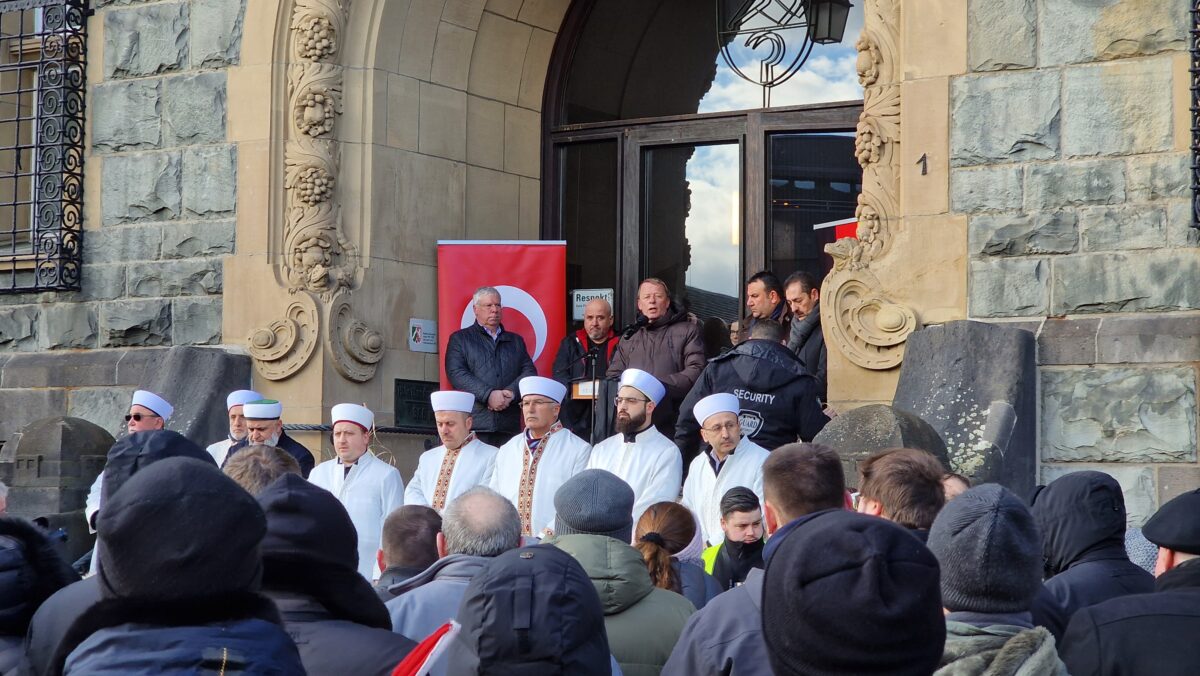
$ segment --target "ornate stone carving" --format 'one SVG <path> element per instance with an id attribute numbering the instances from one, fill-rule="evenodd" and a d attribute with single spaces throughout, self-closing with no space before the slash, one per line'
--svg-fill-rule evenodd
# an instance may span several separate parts
<path id="1" fill-rule="evenodd" d="M 856 365 L 870 369 L 887 369 L 897 366 L 903 360 L 903 345 L 908 336 L 920 326 L 914 310 L 887 298 L 878 279 L 870 270 L 871 264 L 887 254 L 892 244 L 894 227 L 899 218 L 899 184 L 900 102 L 898 37 L 899 27 L 899 0 L 866 0 L 864 30 L 856 45 L 859 52 L 856 67 L 864 92 L 864 108 L 857 126 L 855 148 L 856 156 L 863 169 L 862 191 L 859 196 L 856 214 L 858 221 L 857 238 L 840 240 L 825 247 L 834 259 L 834 270 L 823 283 L 822 323 L 827 336 Z"/>
<path id="2" fill-rule="evenodd" d="M 339 50 L 339 39 L 344 30 L 349 0 L 296 0 L 292 13 L 291 32 L 292 58 L 303 61 L 325 61 L 332 60 Z"/>
<path id="3" fill-rule="evenodd" d="M 326 344 L 336 370 L 347 379 L 359 382 L 369 381 L 374 375 L 377 365 L 383 355 L 383 340 L 380 334 L 355 317 L 347 296 L 343 296 L 331 305 L 329 313 L 328 324 L 330 335 Z"/>
<path id="4" fill-rule="evenodd" d="M 292 86 L 291 105 L 293 126 L 299 133 L 314 138 L 331 134 L 334 128 L 336 117 L 342 113 L 342 72 L 340 66 L 323 63 L 310 63 L 306 64 L 295 64 L 290 67 L 289 80 Z"/>
<path id="5" fill-rule="evenodd" d="M 311 356 L 318 339 L 319 316 L 313 299 L 308 294 L 298 294 L 285 312 L 284 317 L 254 331 L 249 338 L 249 351 L 259 374 L 269 380 L 281 380 L 293 374 L 306 364 Z"/>
<path id="6" fill-rule="evenodd" d="M 261 374 L 270 379 L 286 378 L 300 369 L 307 361 L 322 333 L 336 369 L 350 380 L 369 381 L 383 352 L 382 336 L 354 317 L 347 295 L 362 280 L 358 249 L 343 231 L 337 190 L 341 148 L 334 134 L 342 108 L 344 70 L 339 60 L 350 0 L 292 0 L 288 38 L 291 61 L 286 70 L 287 124 L 283 156 L 282 228 L 276 261 L 281 279 L 295 299 L 284 318 L 251 335 L 251 351 Z"/>

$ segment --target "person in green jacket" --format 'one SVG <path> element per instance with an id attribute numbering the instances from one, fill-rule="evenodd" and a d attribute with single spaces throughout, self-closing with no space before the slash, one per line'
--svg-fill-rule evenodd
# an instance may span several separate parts
<path id="1" fill-rule="evenodd" d="M 641 554 L 629 544 L 632 538 L 634 494 L 632 488 L 617 476 L 604 470 L 592 469 L 578 473 L 559 488 L 554 499 L 556 513 L 555 536 L 544 542 L 567 552 L 581 564 L 599 593 L 605 616 L 604 621 L 610 649 L 625 676 L 658 676 L 674 648 L 687 620 L 695 611 L 693 604 L 681 595 L 654 586 Z"/>
<path id="2" fill-rule="evenodd" d="M 734 487 L 725 493 L 720 504 L 721 518 L 720 522 L 724 537 L 724 541 L 706 549 L 702 556 L 706 572 L 714 577 L 723 590 L 728 590 L 743 583 L 750 570 L 764 567 L 762 552 L 765 542 L 761 504 L 753 491 L 744 487 Z"/>

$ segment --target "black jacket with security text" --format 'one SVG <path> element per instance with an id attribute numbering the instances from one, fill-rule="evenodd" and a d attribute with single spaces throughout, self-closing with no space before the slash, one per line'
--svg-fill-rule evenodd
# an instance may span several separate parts
<path id="1" fill-rule="evenodd" d="M 800 440 L 809 441 L 822 429 L 829 419 L 822 411 L 817 398 L 817 383 L 796 356 L 783 345 L 766 340 L 753 339 L 740 344 L 737 348 L 710 360 L 700 378 L 684 400 L 677 420 L 674 440 L 684 454 L 685 463 L 696 455 L 700 446 L 699 423 L 694 417 L 693 408 L 700 399 L 715 393 L 732 393 L 738 398 L 741 410 L 740 420 L 743 436 L 769 450 Z"/>

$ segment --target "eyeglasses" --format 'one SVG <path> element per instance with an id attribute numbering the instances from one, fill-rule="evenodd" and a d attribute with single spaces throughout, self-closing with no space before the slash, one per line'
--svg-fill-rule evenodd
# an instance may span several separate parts
<path id="1" fill-rule="evenodd" d="M 638 403 L 647 403 L 651 400 L 645 398 L 623 397 L 614 397 L 614 405 L 619 406 L 622 404 L 632 405 Z"/>
<path id="2" fill-rule="evenodd" d="M 133 421 L 139 422 L 146 418 L 159 418 L 160 416 L 152 414 L 133 413 L 135 414 L 128 414 L 123 417 L 126 423 Z"/>
<path id="3" fill-rule="evenodd" d="M 726 431 L 732 434 L 736 434 L 740 432 L 740 427 L 738 422 L 729 422 L 722 425 L 716 425 L 709 427 L 701 427 L 706 431 L 713 434 L 718 434 L 722 431 Z"/>
<path id="4" fill-rule="evenodd" d="M 524 400 L 519 403 L 521 408 L 532 408 L 536 406 L 554 405 L 558 405 L 558 402 L 547 400 Z"/>

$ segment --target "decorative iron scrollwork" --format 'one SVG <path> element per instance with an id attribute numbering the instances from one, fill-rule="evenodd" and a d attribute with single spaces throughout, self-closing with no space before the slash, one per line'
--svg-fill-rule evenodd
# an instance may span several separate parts
<path id="1" fill-rule="evenodd" d="M 0 37 L 0 49 L 14 57 L 0 65 L 0 78 L 10 83 L 0 95 L 0 104 L 10 95 L 9 105 L 0 106 L 0 161 L 14 185 L 0 202 L 1 209 L 9 214 L 0 223 L 0 293 L 80 290 L 83 230 L 82 221 L 86 48 L 86 24 L 89 13 L 86 0 L 0 0 L 0 15 L 7 29 Z M 16 101 L 17 90 L 27 92 L 21 102 Z"/>

